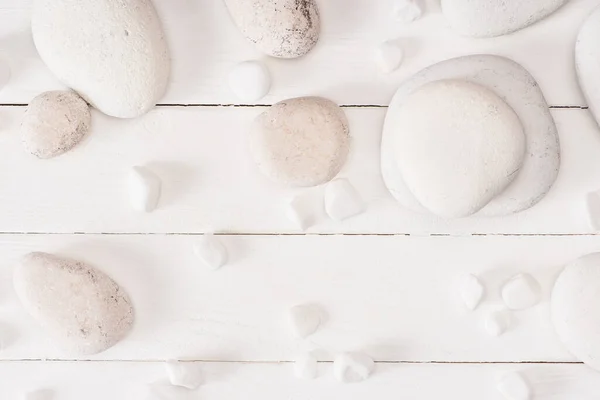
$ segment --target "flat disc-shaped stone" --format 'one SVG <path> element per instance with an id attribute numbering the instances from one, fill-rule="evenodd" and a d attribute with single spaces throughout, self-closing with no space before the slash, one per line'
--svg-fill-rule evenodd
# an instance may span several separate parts
<path id="1" fill-rule="evenodd" d="M 575 50 L 576 69 L 580 86 L 585 97 L 590 110 L 599 125 L 600 123 L 600 49 L 598 45 L 600 41 L 600 7 L 597 7 L 591 14 L 584 23 L 578 35 Z"/>

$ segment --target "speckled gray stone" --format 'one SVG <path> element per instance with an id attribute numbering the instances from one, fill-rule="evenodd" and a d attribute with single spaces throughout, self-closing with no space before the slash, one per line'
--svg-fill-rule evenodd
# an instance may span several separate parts
<path id="1" fill-rule="evenodd" d="M 134 311 L 128 296 L 119 285 L 104 273 L 81 262 L 41 252 L 35 252 L 24 256 L 14 271 L 14 282 L 15 290 L 24 307 L 40 324 L 70 355 L 79 356 L 95 354 L 106 350 L 122 339 L 131 329 L 134 318 Z"/>
<path id="2" fill-rule="evenodd" d="M 315 0 L 224 0 L 234 22 L 247 40 L 255 44 L 260 50 L 268 55 L 281 58 L 294 58 L 302 56 L 309 52 L 317 43 L 320 32 L 320 20 L 318 8 Z"/>

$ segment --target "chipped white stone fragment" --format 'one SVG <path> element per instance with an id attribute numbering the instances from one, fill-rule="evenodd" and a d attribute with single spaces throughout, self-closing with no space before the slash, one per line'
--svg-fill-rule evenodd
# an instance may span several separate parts
<path id="1" fill-rule="evenodd" d="M 229 74 L 229 84 L 231 89 L 238 98 L 245 102 L 255 102 L 267 95 L 271 86 L 271 77 L 269 71 L 265 65 L 258 61 L 248 61 L 237 64 Z"/>
<path id="2" fill-rule="evenodd" d="M 214 270 L 217 270 L 226 264 L 228 259 L 228 253 L 227 249 L 220 239 L 212 233 L 204 233 L 195 244 L 194 251 L 196 255 L 205 265 Z"/>
<path id="3" fill-rule="evenodd" d="M 517 372 L 509 372 L 500 377 L 497 382 L 497 390 L 508 400 L 528 400 L 532 399 L 532 395 L 530 387 L 521 374 Z"/>
<path id="4" fill-rule="evenodd" d="M 420 0 L 395 0 L 394 5 L 393 13 L 395 18 L 400 22 L 408 24 L 422 17 L 423 11 Z"/>
<path id="5" fill-rule="evenodd" d="M 201 384 L 203 380 L 203 375 L 200 367 L 198 363 L 190 362 L 183 362 L 174 360 L 170 360 L 165 363 L 168 378 L 172 385 L 182 387 L 193 390 L 198 388 Z"/>
<path id="6" fill-rule="evenodd" d="M 470 310 L 475 310 L 481 301 L 484 295 L 485 291 L 484 287 L 480 281 L 475 275 L 471 274 L 464 274 L 460 279 L 459 285 L 460 295 L 466 307 Z"/>
<path id="7" fill-rule="evenodd" d="M 392 41 L 386 41 L 378 46 L 375 52 L 375 61 L 377 65 L 379 70 L 383 73 L 390 73 L 398 69 L 402 62 L 404 58 L 404 52 L 402 48 L 399 43 Z"/>
<path id="8" fill-rule="evenodd" d="M 296 359 L 294 365 L 295 376 L 302 379 L 314 379 L 317 377 L 318 367 L 318 362 L 317 358 L 310 352 L 299 355 Z"/>
<path id="9" fill-rule="evenodd" d="M 336 179 L 328 184 L 325 189 L 325 209 L 330 218 L 336 221 L 341 221 L 364 212 L 364 205 L 360 196 L 354 187 L 345 179 Z"/>
<path id="10" fill-rule="evenodd" d="M 287 217 L 299 227 L 304 230 L 315 224 L 317 219 L 317 214 L 311 197 L 303 193 L 291 198 L 287 204 L 286 213 Z"/>
<path id="11" fill-rule="evenodd" d="M 289 310 L 288 316 L 290 328 L 296 337 L 305 338 L 316 332 L 321 322 L 321 311 L 314 305 L 296 305 Z"/>
<path id="12" fill-rule="evenodd" d="M 509 329 L 511 320 L 509 313 L 503 310 L 493 310 L 486 314 L 484 323 L 486 332 L 492 336 L 500 336 L 504 333 Z"/>
<path id="13" fill-rule="evenodd" d="M 586 197 L 586 206 L 590 225 L 593 230 L 600 231 L 600 195 L 599 191 L 595 191 L 587 194 Z"/>
<path id="14" fill-rule="evenodd" d="M 152 212 L 157 206 L 160 198 L 161 190 L 161 181 L 159 177 L 147 168 L 142 166 L 134 166 L 129 173 L 129 190 L 131 206 L 135 210 L 141 212 Z"/>
<path id="15" fill-rule="evenodd" d="M 530 275 L 525 273 L 526 274 L 518 274 L 505 283 L 502 289 L 502 298 L 507 307 L 512 310 L 521 310 L 529 308 L 537 304 L 540 300 L 541 292 L 541 288 L 538 282 Z"/>
<path id="16" fill-rule="evenodd" d="M 361 353 L 342 353 L 335 358 L 333 366 L 335 378 L 341 382 L 347 383 L 358 382 L 367 379 L 374 369 L 375 364 L 372 358 L 365 354 Z"/>
<path id="17" fill-rule="evenodd" d="M 35 390 L 24 393 L 22 399 L 25 400 L 51 400 L 54 398 L 53 393 L 51 390 L 43 389 L 37 389 L 39 390 Z"/>

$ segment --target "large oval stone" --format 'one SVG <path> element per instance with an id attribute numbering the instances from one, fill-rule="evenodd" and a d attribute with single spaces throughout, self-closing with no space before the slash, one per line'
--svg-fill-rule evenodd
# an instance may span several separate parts
<path id="1" fill-rule="evenodd" d="M 597 7 L 586 20 L 579 32 L 575 48 L 575 61 L 577 74 L 580 86 L 590 110 L 599 125 L 600 123 L 600 50 L 598 46 L 600 39 L 600 7 Z"/>
<path id="2" fill-rule="evenodd" d="M 262 51 L 268 55 L 281 58 L 294 58 L 299 57 L 309 52 L 317 42 L 320 34 L 320 19 L 317 5 L 315 0 L 224 0 L 234 22 L 245 37 Z"/>
<path id="3" fill-rule="evenodd" d="M 120 341 L 131 329 L 134 318 L 134 311 L 129 297 L 117 283 L 100 271 L 84 263 L 42 252 L 34 252 L 25 256 L 14 271 L 14 284 L 16 292 L 24 307 L 41 325 L 51 335 L 70 353 L 76 355 L 90 355 L 104 351 Z"/>
<path id="4" fill-rule="evenodd" d="M 131 118 L 144 114 L 155 105 L 165 92 L 169 77 L 170 64 L 167 45 L 159 18 L 150 0 L 35 0 L 32 14 L 32 29 L 34 42 L 42 59 L 48 67 L 64 84 L 77 92 L 92 105 L 107 115 L 123 118 Z"/>

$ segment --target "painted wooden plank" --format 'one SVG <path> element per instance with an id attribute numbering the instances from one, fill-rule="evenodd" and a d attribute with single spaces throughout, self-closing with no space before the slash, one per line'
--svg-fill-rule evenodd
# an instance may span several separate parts
<path id="1" fill-rule="evenodd" d="M 8 347 L 0 354 L 1 359 L 66 358 L 24 313 L 12 292 L 11 267 L 21 255 L 31 251 L 48 251 L 84 260 L 104 270 L 130 293 L 137 311 L 136 327 L 128 339 L 93 359 L 140 360 L 190 358 L 203 360 L 272 361 L 292 360 L 298 352 L 316 349 L 325 351 L 324 359 L 337 352 L 364 350 L 380 361 L 574 361 L 555 336 L 549 318 L 548 298 L 554 280 L 563 265 L 582 255 L 600 250 L 600 242 L 594 236 L 530 236 L 430 237 L 330 235 L 326 236 L 220 236 L 230 253 L 231 263 L 215 273 L 208 270 L 193 255 L 194 235 L 0 235 L 0 319 Z M 504 282 L 520 271 L 531 273 L 543 287 L 543 301 L 536 307 L 512 314 L 513 326 L 505 335 L 495 339 L 484 332 L 482 323 L 488 311 L 501 306 L 500 289 Z M 320 330 L 306 341 L 295 339 L 287 326 L 287 311 L 292 306 L 307 303 L 316 304 L 328 315 Z M 474 312 L 465 312 L 455 283 L 465 273 L 477 273 L 487 289 L 486 301 Z"/>
<path id="2" fill-rule="evenodd" d="M 43 388 L 54 393 L 56 398 L 61 400 L 146 399 L 139 396 L 149 383 L 159 382 L 168 399 L 186 400 L 205 399 L 237 400 L 243 398 L 261 399 L 320 400 L 339 399 L 407 398 L 418 400 L 445 398 L 471 400 L 505 400 L 497 390 L 496 381 L 509 372 L 518 371 L 525 377 L 536 398 L 551 400 L 597 400 L 600 387 L 599 374 L 581 364 L 476 365 L 446 364 L 378 364 L 374 373 L 368 380 L 355 384 L 341 384 L 334 379 L 331 364 L 320 364 L 318 379 L 308 381 L 294 378 L 292 364 L 278 364 L 200 363 L 200 367 L 205 376 L 205 382 L 197 391 L 178 390 L 167 385 L 163 363 L 83 362 L 1 362 L 0 367 L 0 397 L 4 399 L 19 399 L 23 392 L 37 388 Z"/>
<path id="3" fill-rule="evenodd" d="M 322 35 L 318 46 L 304 58 L 297 60 L 264 59 L 274 75 L 271 95 L 260 101 L 269 104 L 285 98 L 306 95 L 322 95 L 342 104 L 388 104 L 399 83 L 422 68 L 445 59 L 468 54 L 489 53 L 507 56 L 522 64 L 537 78 L 551 105 L 582 105 L 584 101 L 577 87 L 573 63 L 573 48 L 576 35 L 583 20 L 597 4 L 597 0 L 574 0 L 549 18 L 527 29 L 505 37 L 482 40 L 463 38 L 451 31 L 439 10 L 439 1 L 429 0 L 425 18 L 405 27 L 391 18 L 392 0 L 328 0 L 319 2 L 322 18 Z M 231 21 L 221 0 L 155 0 L 171 47 L 173 70 L 170 87 L 162 103 L 193 103 L 224 104 L 239 103 L 228 87 L 227 74 L 237 62 L 264 57 L 245 41 Z M 30 0 L 4 0 L 0 6 L 0 58 L 9 59 L 15 76 L 9 86 L 0 93 L 0 103 L 25 103 L 44 90 L 61 87 L 39 59 L 30 35 Z M 406 49 L 406 61 L 400 70 L 389 76 L 379 74 L 371 56 L 379 42 L 400 37 Z"/>
<path id="4" fill-rule="evenodd" d="M 427 215 L 413 213 L 397 204 L 383 184 L 379 167 L 381 130 L 386 108 L 344 108 L 349 118 L 353 139 L 351 155 L 340 175 L 355 185 L 367 204 L 367 212 L 342 223 L 332 222 L 321 209 L 323 187 L 301 191 L 281 187 L 272 183 L 260 174 L 250 157 L 246 137 L 249 123 L 264 107 L 174 107 L 160 108 L 137 120 L 123 121 L 106 117 L 96 112 L 93 116 L 93 130 L 88 139 L 73 151 L 51 160 L 39 160 L 23 151 L 18 129 L 24 107 L 1 107 L 0 114 L 4 129 L 0 139 L 0 183 L 0 232 L 167 232 L 201 232 L 211 229 L 227 232 L 262 233 L 301 233 L 300 228 L 286 218 L 286 204 L 294 193 L 307 193 L 315 199 L 315 209 L 321 214 L 316 225 L 307 230 L 312 233 L 401 233 L 420 234 L 443 233 L 454 234 L 491 233 L 593 233 L 585 212 L 584 195 L 600 188 L 600 133 L 587 110 L 552 110 L 560 132 L 563 162 L 558 180 L 548 196 L 532 209 L 515 215 L 499 218 L 480 218 L 446 221 Z M 163 196 L 157 210 L 149 215 L 130 211 L 126 182 L 128 171 L 133 165 L 149 165 L 163 180 Z"/>

